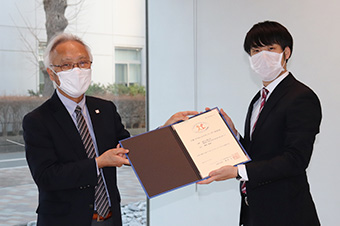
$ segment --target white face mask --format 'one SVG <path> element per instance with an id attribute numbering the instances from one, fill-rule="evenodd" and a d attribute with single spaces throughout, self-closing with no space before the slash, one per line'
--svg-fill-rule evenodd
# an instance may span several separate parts
<path id="1" fill-rule="evenodd" d="M 262 51 L 250 57 L 250 64 L 252 69 L 259 75 L 262 80 L 268 82 L 268 81 L 272 81 L 277 78 L 280 73 L 285 70 L 281 64 L 283 55 L 283 52 L 281 53 L 272 52 L 268 51 Z"/>
<path id="2" fill-rule="evenodd" d="M 91 83 L 91 69 L 81 69 L 77 67 L 74 68 L 70 70 L 64 71 L 63 71 L 56 73 L 53 69 L 52 71 L 59 77 L 60 85 L 59 87 L 54 81 L 53 81 L 56 86 L 68 95 L 74 98 L 76 98 L 80 96 L 86 92 L 88 88 Z"/>

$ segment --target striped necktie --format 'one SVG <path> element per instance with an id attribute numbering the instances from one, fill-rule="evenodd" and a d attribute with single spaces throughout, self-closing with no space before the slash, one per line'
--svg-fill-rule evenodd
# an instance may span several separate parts
<path id="1" fill-rule="evenodd" d="M 95 158 L 96 155 L 95 150 L 92 139 L 89 132 L 86 122 L 82 114 L 82 110 L 78 105 L 75 110 L 78 130 L 79 132 L 87 154 L 88 158 Z M 108 196 L 107 196 L 102 175 L 100 174 L 98 177 L 98 183 L 96 187 L 95 188 L 95 199 L 96 209 L 98 214 L 103 217 L 106 217 L 109 212 L 109 207 Z"/>
<path id="2" fill-rule="evenodd" d="M 251 134 L 252 134 L 256 126 L 257 121 L 262 110 L 265 104 L 267 96 L 269 92 L 266 88 L 264 88 L 262 89 L 261 102 L 258 115 L 257 116 L 256 120 L 252 128 Z M 245 181 L 242 181 L 241 186 L 241 192 L 244 196 L 244 198 L 246 205 L 249 205 L 248 202 L 247 196 L 246 183 Z"/>
<path id="3" fill-rule="evenodd" d="M 267 96 L 269 92 L 266 88 L 263 88 L 262 90 L 261 101 L 260 108 L 255 122 L 252 128 L 251 135 L 254 131 L 256 126 L 257 121 L 262 110 L 265 104 Z"/>

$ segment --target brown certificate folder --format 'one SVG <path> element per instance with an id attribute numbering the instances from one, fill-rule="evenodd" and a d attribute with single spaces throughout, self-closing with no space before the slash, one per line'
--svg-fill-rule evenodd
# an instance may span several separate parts
<path id="1" fill-rule="evenodd" d="M 210 155 L 207 151 L 197 154 L 187 150 L 188 144 L 194 140 L 191 136 L 187 138 L 187 131 L 181 132 L 179 128 L 173 127 L 178 125 L 189 129 L 189 133 L 194 127 L 190 126 L 191 121 L 197 124 L 194 119 L 204 123 L 208 135 L 214 136 L 216 131 L 210 122 L 209 119 L 203 118 L 208 111 L 191 118 L 189 120 L 180 122 L 176 124 L 158 129 L 120 141 L 121 146 L 129 150 L 128 157 L 133 168 L 148 197 L 151 198 L 167 192 L 201 180 L 205 177 L 207 173 L 204 174 L 199 170 L 201 162 L 200 158 L 205 155 Z M 233 165 L 250 160 L 247 154 L 234 136 L 216 108 L 211 110 L 219 113 L 209 112 L 216 118 L 216 114 L 222 119 L 222 126 L 226 128 L 233 138 L 231 142 L 237 145 L 236 155 L 240 158 L 235 161 L 233 159 Z M 204 146 L 214 145 L 209 143 L 202 133 L 198 134 L 195 129 L 196 140 L 204 137 Z M 209 172 L 220 167 L 215 165 L 207 167 Z M 222 164 L 225 162 L 218 159 L 218 162 L 213 160 L 213 164 Z M 233 158 L 222 154 L 221 159 L 231 159 Z M 208 162 L 206 157 L 204 157 L 203 165 Z M 231 146 L 229 141 L 227 146 Z M 183 134 L 178 135 L 179 131 Z M 219 129 L 221 125 L 217 125 Z M 209 138 L 210 142 L 213 139 Z M 182 125 L 180 123 L 187 123 Z"/>

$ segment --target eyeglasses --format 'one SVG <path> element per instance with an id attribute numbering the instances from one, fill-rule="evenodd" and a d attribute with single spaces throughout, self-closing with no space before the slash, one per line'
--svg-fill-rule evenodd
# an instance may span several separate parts
<path id="1" fill-rule="evenodd" d="M 78 67 L 82 69 L 90 69 L 91 67 L 92 61 L 88 61 L 84 60 L 85 61 L 80 61 L 76 63 L 67 63 L 60 65 L 50 65 L 54 67 L 58 67 L 63 71 L 64 71 L 72 69 L 77 65 L 77 67 Z"/>

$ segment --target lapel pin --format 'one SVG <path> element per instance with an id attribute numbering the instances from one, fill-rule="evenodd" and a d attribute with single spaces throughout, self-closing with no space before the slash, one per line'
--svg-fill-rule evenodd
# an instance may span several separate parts
<path id="1" fill-rule="evenodd" d="M 97 114 L 101 113 L 100 112 L 99 109 L 96 109 L 95 112 Z"/>

